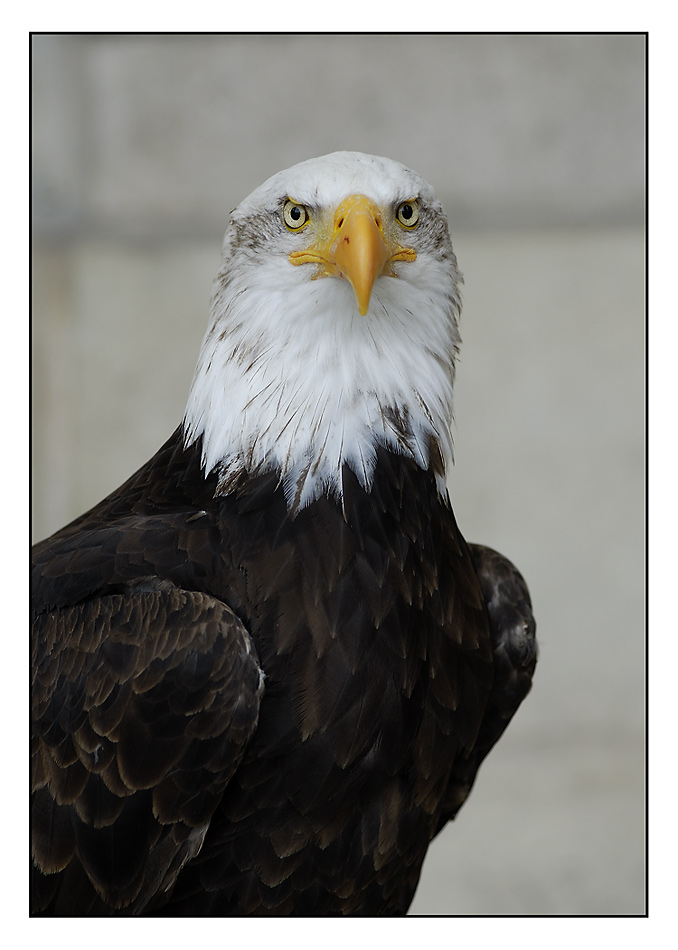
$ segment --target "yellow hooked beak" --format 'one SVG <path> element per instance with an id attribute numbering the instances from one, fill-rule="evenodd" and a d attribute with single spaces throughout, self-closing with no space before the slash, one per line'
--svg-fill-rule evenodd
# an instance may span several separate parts
<path id="1" fill-rule="evenodd" d="M 395 276 L 390 265 L 396 261 L 414 261 L 417 253 L 411 248 L 402 247 L 396 240 L 390 240 L 385 236 L 381 213 L 377 205 L 365 195 L 357 194 L 348 197 L 342 201 L 335 211 L 331 232 L 328 227 L 306 250 L 292 252 L 288 257 L 292 264 L 315 263 L 322 266 L 317 276 L 337 276 L 350 280 L 360 314 L 364 316 L 367 312 L 374 283 L 380 275 Z"/>

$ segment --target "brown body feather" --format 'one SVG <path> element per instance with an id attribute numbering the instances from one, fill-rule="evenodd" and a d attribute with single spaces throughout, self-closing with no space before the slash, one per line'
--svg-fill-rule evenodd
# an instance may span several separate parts
<path id="1" fill-rule="evenodd" d="M 448 502 L 439 496 L 433 473 L 381 448 L 370 492 L 345 467 L 343 504 L 322 496 L 292 517 L 275 472 L 234 481 L 229 495 L 215 498 L 216 480 L 201 473 L 199 444 L 184 450 L 179 429 L 153 459 L 103 503 L 34 549 L 34 701 L 33 910 L 48 914 L 307 915 L 406 913 L 429 841 L 465 800 L 479 765 L 529 689 L 536 653 L 528 593 L 514 567 L 494 552 L 465 545 Z"/>

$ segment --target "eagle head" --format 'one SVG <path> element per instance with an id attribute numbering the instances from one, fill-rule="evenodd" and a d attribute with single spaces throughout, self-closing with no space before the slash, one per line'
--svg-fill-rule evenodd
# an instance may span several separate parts
<path id="1" fill-rule="evenodd" d="M 437 459 L 451 460 L 452 389 L 457 348 L 461 282 L 444 212 L 431 187 L 417 173 L 392 160 L 353 152 L 339 152 L 300 163 L 271 177 L 234 210 L 224 239 L 222 264 L 215 281 L 210 320 L 192 384 L 183 424 L 186 446 L 201 439 L 204 471 L 218 471 L 220 492 L 226 493 L 238 474 L 278 470 L 290 509 L 298 510 L 323 493 L 341 498 L 344 465 L 349 465 L 366 491 L 371 488 L 379 445 L 411 457 L 424 469 L 430 466 L 434 443 Z M 437 472 L 440 490 L 444 491 L 444 473 Z"/>

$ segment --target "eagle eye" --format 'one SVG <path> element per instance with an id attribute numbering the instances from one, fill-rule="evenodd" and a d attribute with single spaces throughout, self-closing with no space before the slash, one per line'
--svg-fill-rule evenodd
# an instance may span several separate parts
<path id="1" fill-rule="evenodd" d="M 292 231 L 299 231 L 309 221 L 310 217 L 307 209 L 304 205 L 300 204 L 289 198 L 285 202 L 283 208 L 283 220 L 286 227 Z"/>
<path id="2" fill-rule="evenodd" d="M 419 209 L 417 199 L 412 199 L 403 202 L 399 205 L 396 211 L 396 219 L 403 227 L 410 230 L 417 226 L 419 219 Z"/>

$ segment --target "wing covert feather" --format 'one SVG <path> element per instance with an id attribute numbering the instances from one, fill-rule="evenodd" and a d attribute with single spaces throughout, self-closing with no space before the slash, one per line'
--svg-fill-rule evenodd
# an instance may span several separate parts
<path id="1" fill-rule="evenodd" d="M 77 883 L 84 869 L 105 906 L 139 913 L 158 892 L 170 890 L 183 864 L 198 852 L 213 813 L 255 729 L 264 680 L 253 644 L 243 624 L 227 606 L 209 595 L 176 589 L 111 594 L 39 615 L 33 628 L 33 772 L 32 841 L 38 878 L 61 873 L 62 882 L 36 880 L 36 890 L 51 899 L 57 890 L 64 913 L 77 913 Z"/>

